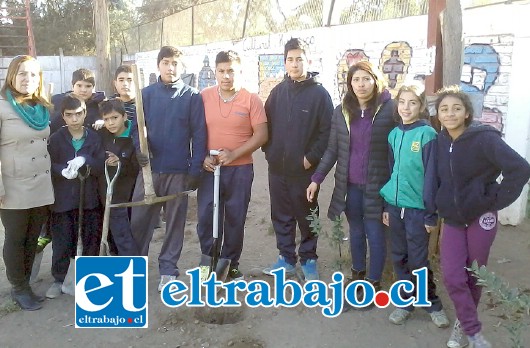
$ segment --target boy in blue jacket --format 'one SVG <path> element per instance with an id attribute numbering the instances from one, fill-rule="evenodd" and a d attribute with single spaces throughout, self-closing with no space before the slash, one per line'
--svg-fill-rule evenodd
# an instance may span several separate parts
<path id="1" fill-rule="evenodd" d="M 139 141 L 137 126 L 133 126 L 133 138 L 137 152 L 137 158 L 140 165 L 145 167 L 150 161 L 154 187 L 158 196 L 166 196 L 197 188 L 204 160 L 206 156 L 206 127 L 203 101 L 199 91 L 185 84 L 180 77 L 183 70 L 182 53 L 176 47 L 165 46 L 160 49 L 157 59 L 157 63 L 160 75 L 157 83 L 145 87 L 142 91 L 142 96 L 150 158 L 139 152 Z M 160 276 L 159 291 L 169 282 L 175 279 L 179 274 L 178 263 L 183 245 L 188 200 L 188 196 L 180 196 L 162 204 L 133 207 L 131 215 L 131 229 L 139 250 L 140 255 L 147 256 L 154 229 L 159 219 L 160 210 L 163 206 L 167 216 L 164 240 L 158 259 Z M 140 201 L 144 199 L 144 181 L 142 175 L 138 175 L 132 201 Z"/>
<path id="2" fill-rule="evenodd" d="M 109 176 L 110 180 L 114 177 L 118 163 L 121 163 L 120 172 L 113 186 L 113 192 L 112 203 L 120 203 L 129 202 L 134 188 L 136 178 L 138 174 L 139 166 L 135 154 L 135 149 L 130 135 L 132 122 L 128 120 L 124 104 L 121 100 L 117 99 L 107 101 L 103 101 L 99 106 L 101 116 L 106 126 L 99 131 L 107 157 L 105 162 L 108 167 Z M 128 212 L 128 208 L 123 207 L 119 208 L 112 208 L 110 211 L 110 232 L 115 246 L 120 256 L 133 256 L 138 254 L 136 243 L 132 237 Z M 107 186 L 106 177 L 100 176 L 100 194 L 104 205 Z"/>
<path id="3" fill-rule="evenodd" d="M 95 131 L 83 126 L 86 115 L 86 105 L 84 101 L 71 95 L 67 95 L 63 99 L 61 109 L 62 117 L 67 126 L 60 129 L 50 137 L 48 148 L 52 165 L 52 181 L 55 197 L 55 202 L 51 208 L 51 217 L 50 226 L 53 240 L 52 247 L 52 274 L 55 280 L 46 293 L 47 298 L 55 298 L 61 294 L 61 288 L 68 269 L 71 257 L 75 256 L 76 251 L 80 196 L 80 182 L 77 178 L 79 173 L 86 174 L 89 169 L 91 174 L 85 179 L 83 221 L 82 231 L 83 255 L 98 256 L 101 231 L 101 218 L 99 202 L 97 191 L 97 177 L 102 174 L 105 156 L 100 137 Z"/>

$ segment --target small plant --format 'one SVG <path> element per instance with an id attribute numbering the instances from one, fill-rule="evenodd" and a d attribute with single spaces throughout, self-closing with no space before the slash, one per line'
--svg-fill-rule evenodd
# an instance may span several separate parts
<path id="1" fill-rule="evenodd" d="M 334 260 L 333 268 L 337 269 L 342 270 L 342 265 L 347 263 L 349 260 L 344 259 L 342 253 L 342 244 L 345 236 L 344 231 L 342 224 L 342 217 L 336 217 L 333 223 L 331 230 L 331 234 L 324 230 L 323 229 L 320 219 L 318 215 L 318 207 L 311 210 L 311 214 L 305 218 L 310 221 L 310 227 L 313 234 L 317 236 L 323 236 L 328 238 L 330 246 L 338 250 L 339 257 Z"/>
<path id="2" fill-rule="evenodd" d="M 524 347 L 522 336 L 523 330 L 529 325 L 530 309 L 530 298 L 528 291 L 524 291 L 517 288 L 510 288 L 508 282 L 502 279 L 493 273 L 487 270 L 486 266 L 479 266 L 475 260 L 472 265 L 468 270 L 472 272 L 474 277 L 478 279 L 476 284 L 485 287 L 486 291 L 496 298 L 499 302 L 502 313 L 499 317 L 503 320 L 502 326 L 507 330 L 510 335 L 510 340 L 512 343 L 512 348 L 520 348 Z"/>
<path id="3" fill-rule="evenodd" d="M 312 233 L 316 236 L 320 236 L 320 235 L 322 231 L 322 227 L 318 213 L 318 207 L 313 208 L 315 209 L 310 209 L 310 215 L 305 218 L 310 222 L 309 228 L 310 227 Z"/>

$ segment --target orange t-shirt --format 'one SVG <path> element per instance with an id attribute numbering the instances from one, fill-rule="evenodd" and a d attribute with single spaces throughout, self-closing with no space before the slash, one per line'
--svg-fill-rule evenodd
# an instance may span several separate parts
<path id="1" fill-rule="evenodd" d="M 232 150 L 238 148 L 251 138 L 254 132 L 252 127 L 267 122 L 266 116 L 263 104 L 261 100 L 257 94 L 248 92 L 245 88 L 241 88 L 236 97 L 231 101 L 226 103 L 219 97 L 218 90 L 218 86 L 211 86 L 201 91 L 203 99 L 204 105 L 208 139 L 208 150 L 213 149 L 217 150 L 222 148 Z M 230 166 L 248 164 L 252 163 L 252 153 L 241 157 L 230 163 Z"/>

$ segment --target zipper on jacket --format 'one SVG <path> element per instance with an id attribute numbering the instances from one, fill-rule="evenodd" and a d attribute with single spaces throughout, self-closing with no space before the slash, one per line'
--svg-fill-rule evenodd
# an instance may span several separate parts
<path id="1" fill-rule="evenodd" d="M 453 163 L 452 154 L 454 141 L 453 143 L 452 141 L 449 150 L 449 161 L 451 177 L 452 182 L 454 183 L 454 178 Z M 454 184 L 453 185 L 453 198 L 455 206 L 456 212 L 463 222 L 465 220 L 461 214 L 461 213 L 458 206 L 456 192 L 456 188 Z M 467 228 L 467 223 L 466 226 Z"/>
<path id="2" fill-rule="evenodd" d="M 398 201 L 399 183 L 399 176 L 400 168 L 398 168 L 396 178 L 396 184 L 395 205 L 398 206 Z M 398 152 L 399 157 L 400 159 L 401 157 L 401 153 L 403 141 L 405 133 L 404 130 L 402 133 L 401 140 Z M 394 157 L 394 164 L 396 160 L 398 157 Z M 401 163 L 401 159 L 399 162 L 399 166 Z M 400 217 L 403 219 L 403 216 Z"/>
<path id="3" fill-rule="evenodd" d="M 404 218 L 405 208 L 401 208 L 400 217 L 403 221 Z"/>

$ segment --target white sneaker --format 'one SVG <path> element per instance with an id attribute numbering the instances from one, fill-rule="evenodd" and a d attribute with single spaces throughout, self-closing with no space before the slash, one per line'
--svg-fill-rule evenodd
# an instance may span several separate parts
<path id="1" fill-rule="evenodd" d="M 207 280 L 210 273 L 210 266 L 199 265 L 200 277 L 200 282 L 202 283 L 206 281 Z"/>
<path id="2" fill-rule="evenodd" d="M 390 314 L 389 319 L 389 321 L 396 325 L 401 325 L 411 316 L 412 312 L 406 310 L 401 308 L 397 308 Z"/>
<path id="3" fill-rule="evenodd" d="M 474 348 L 491 348 L 492 346 L 490 342 L 486 340 L 482 333 L 480 332 L 479 332 L 472 336 L 468 336 L 468 340 L 472 343 Z"/>
<path id="4" fill-rule="evenodd" d="M 442 309 L 439 311 L 434 311 L 430 313 L 429 312 L 432 322 L 439 328 L 445 328 L 449 326 L 449 321 L 444 310 Z"/>
<path id="5" fill-rule="evenodd" d="M 159 284 L 158 288 L 158 292 L 161 292 L 165 285 L 172 281 L 176 280 L 177 277 L 173 275 L 161 275 L 160 283 Z"/>
<path id="6" fill-rule="evenodd" d="M 468 346 L 468 341 L 467 337 L 463 332 L 462 328 L 458 319 L 455 322 L 451 335 L 448 341 L 447 342 L 447 347 L 450 348 L 463 348 Z"/>
<path id="7" fill-rule="evenodd" d="M 50 299 L 52 299 L 56 298 L 62 294 L 62 282 L 54 282 L 47 291 L 46 293 L 46 297 Z"/>

